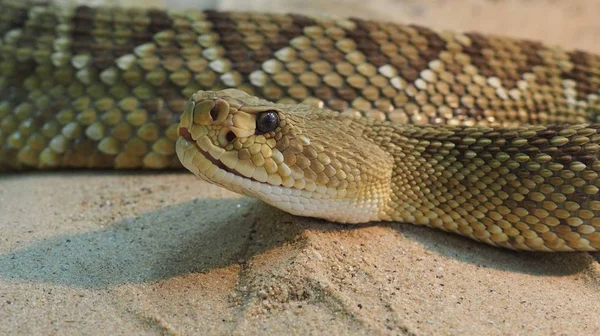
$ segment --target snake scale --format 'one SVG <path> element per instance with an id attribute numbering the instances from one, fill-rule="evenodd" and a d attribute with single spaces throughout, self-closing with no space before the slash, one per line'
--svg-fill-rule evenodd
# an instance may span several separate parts
<path id="1" fill-rule="evenodd" d="M 198 176 L 232 190 L 259 198 L 290 213 L 348 223 L 387 220 L 424 225 L 454 232 L 494 246 L 529 251 L 594 251 L 600 249 L 600 126 L 595 124 L 600 106 L 600 57 L 580 51 L 570 51 L 536 42 L 470 33 L 454 33 L 417 26 L 349 19 L 258 13 L 195 11 L 176 12 L 148 9 L 76 6 L 63 7 L 46 2 L 0 0 L 0 171 L 73 168 L 160 169 L 185 167 Z"/>

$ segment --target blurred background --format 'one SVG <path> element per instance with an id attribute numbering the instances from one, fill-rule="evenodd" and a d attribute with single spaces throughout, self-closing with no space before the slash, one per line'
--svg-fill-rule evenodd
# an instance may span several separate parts
<path id="1" fill-rule="evenodd" d="M 541 40 L 551 44 L 558 44 L 570 49 L 575 48 L 600 53 L 600 0 L 370 0 L 209 0 L 93 0 L 89 1 L 59 0 L 70 3 L 77 2 L 91 5 L 108 4 L 127 6 L 149 6 L 175 10 L 196 8 L 201 9 L 244 10 L 278 12 L 289 12 L 333 16 L 350 16 L 401 23 L 412 23 L 425 25 L 440 29 L 464 31 L 476 30 L 480 32 L 507 36 Z"/>

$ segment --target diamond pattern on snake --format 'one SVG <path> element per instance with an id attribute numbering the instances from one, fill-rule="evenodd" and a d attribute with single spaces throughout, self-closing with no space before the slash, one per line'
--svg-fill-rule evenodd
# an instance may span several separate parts
<path id="1" fill-rule="evenodd" d="M 600 249 L 600 159 L 599 120 L 600 56 L 578 51 L 570 51 L 536 42 L 472 33 L 439 31 L 420 26 L 352 19 L 338 19 L 281 14 L 199 11 L 178 12 L 131 8 L 95 7 L 64 7 L 46 2 L 4 0 L 0 2 L 0 171 L 73 168 L 162 169 L 184 167 L 200 177 L 240 193 L 256 197 L 293 214 L 323 218 L 337 222 L 398 221 L 443 229 L 495 246 L 521 250 L 556 251 L 592 251 Z"/>

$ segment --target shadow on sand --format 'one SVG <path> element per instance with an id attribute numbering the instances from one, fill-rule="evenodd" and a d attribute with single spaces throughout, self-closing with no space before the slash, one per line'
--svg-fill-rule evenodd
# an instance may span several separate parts
<path id="1" fill-rule="evenodd" d="M 523 252 L 494 247 L 451 233 L 445 232 L 431 228 L 399 223 L 373 223 L 348 226 L 329 223 L 325 221 L 310 219 L 300 219 L 299 222 L 303 230 L 318 230 L 330 232 L 349 230 L 360 230 L 372 226 L 382 226 L 397 234 L 420 243 L 428 250 L 441 256 L 476 265 L 483 268 L 489 268 L 538 276 L 565 276 L 577 273 L 587 268 L 590 264 L 599 260 L 597 253 L 592 254 L 583 252 L 565 253 Z"/>
<path id="2" fill-rule="evenodd" d="M 25 248 L 0 255 L 0 278 L 54 283 L 77 287 L 103 287 L 128 283 L 152 282 L 191 273 L 204 272 L 237 264 L 293 238 L 300 230 L 293 222 L 292 217 L 252 198 L 237 199 L 200 199 L 190 202 L 167 207 L 132 218 L 126 218 L 99 230 L 72 235 L 66 235 L 40 240 Z M 212 209 L 210 218 L 203 214 L 203 209 Z"/>
<path id="3" fill-rule="evenodd" d="M 152 282 L 191 273 L 204 272 L 241 263 L 256 255 L 291 241 L 305 230 L 333 232 L 337 231 L 360 230 L 373 225 L 380 225 L 388 228 L 391 234 L 396 234 L 419 241 L 424 247 L 439 255 L 482 267 L 535 275 L 563 276 L 579 272 L 586 268 L 597 257 L 584 253 L 538 253 L 518 252 L 491 247 L 459 236 L 427 228 L 395 223 L 379 223 L 351 226 L 334 224 L 315 219 L 294 217 L 251 198 L 235 199 L 198 199 L 194 201 L 166 207 L 132 218 L 126 218 L 99 230 L 72 235 L 66 235 L 37 241 L 29 246 L 0 255 L 0 278 L 62 284 L 67 286 L 96 288 L 122 284 Z M 202 209 L 212 209 L 210 218 Z M 365 243 L 378 244 L 373 241 Z"/>

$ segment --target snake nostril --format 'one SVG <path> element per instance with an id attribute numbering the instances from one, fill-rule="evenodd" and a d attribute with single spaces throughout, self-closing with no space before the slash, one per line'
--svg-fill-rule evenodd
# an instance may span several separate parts
<path id="1" fill-rule="evenodd" d="M 236 139 L 236 136 L 234 132 L 230 131 L 226 134 L 225 139 L 226 137 L 227 142 L 231 143 L 232 142 Z"/>
<path id="2" fill-rule="evenodd" d="M 215 105 L 210 111 L 210 115 L 213 121 L 215 121 L 218 117 L 218 105 Z"/>

